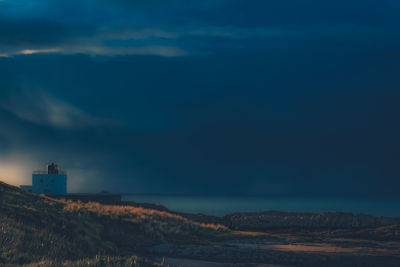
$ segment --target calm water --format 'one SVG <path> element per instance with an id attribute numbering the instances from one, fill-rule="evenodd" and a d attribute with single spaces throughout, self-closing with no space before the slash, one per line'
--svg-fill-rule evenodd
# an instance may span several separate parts
<path id="1" fill-rule="evenodd" d="M 123 199 L 138 202 L 159 204 L 164 206 L 171 210 L 175 211 L 193 213 L 201 213 L 209 215 L 223 216 L 223 215 L 235 212 L 257 212 L 271 210 L 298 212 L 315 212 L 336 211 L 358 213 L 387 216 L 400 216 L 400 200 L 377 200 L 361 199 L 327 198 L 288 198 L 266 197 L 259 197 L 215 196 L 210 197 L 206 196 L 142 196 L 124 196 Z"/>

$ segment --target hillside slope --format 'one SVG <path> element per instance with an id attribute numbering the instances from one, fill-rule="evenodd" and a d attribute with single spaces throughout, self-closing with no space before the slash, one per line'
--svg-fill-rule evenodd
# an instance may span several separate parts
<path id="1" fill-rule="evenodd" d="M 284 266 L 400 266 L 400 229 L 399 218 L 389 218 L 339 213 L 324 213 L 320 214 L 304 213 L 267 212 L 259 213 L 238 213 L 220 217 L 175 213 L 166 209 L 154 209 L 137 206 L 136 204 L 114 206 L 58 200 L 25 192 L 20 189 L 0 182 L 0 266 L 50 267 L 95 266 L 165 266 L 172 263 L 178 266 L 190 266 L 193 262 L 200 266 L 260 266 L 256 264 L 274 264 Z"/>
<path id="2" fill-rule="evenodd" d="M 15 187 L 0 182 L 0 263 L 8 263 L 21 264 L 45 259 L 60 260 L 76 260 L 89 257 L 93 257 L 98 254 L 119 256 L 132 255 L 132 253 L 140 253 L 152 245 L 163 243 L 184 243 L 186 239 L 192 242 L 201 242 L 215 238 L 227 229 L 221 226 L 196 223 L 177 215 L 162 211 L 131 207 L 105 206 L 95 203 L 65 202 L 29 193 Z"/>

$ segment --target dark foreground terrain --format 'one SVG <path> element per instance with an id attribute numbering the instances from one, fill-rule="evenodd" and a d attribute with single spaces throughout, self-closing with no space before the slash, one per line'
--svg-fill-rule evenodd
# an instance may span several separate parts
<path id="1" fill-rule="evenodd" d="M 0 182 L 0 266 L 134 266 L 309 266 L 400 266 L 400 219 L 341 213 L 325 213 L 321 214 L 269 212 L 261 213 L 240 213 L 219 217 L 175 213 L 161 207 L 132 203 L 116 206 L 58 200 L 25 192 L 15 187 Z"/>

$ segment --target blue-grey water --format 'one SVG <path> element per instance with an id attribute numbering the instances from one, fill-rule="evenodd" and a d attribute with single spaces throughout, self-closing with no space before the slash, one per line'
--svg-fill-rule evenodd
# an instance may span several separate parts
<path id="1" fill-rule="evenodd" d="M 274 197 L 244 196 L 180 196 L 126 195 L 122 198 L 126 200 L 144 203 L 150 203 L 162 205 L 173 211 L 192 213 L 200 213 L 209 215 L 222 216 L 230 213 L 239 212 L 257 212 L 273 210 L 292 212 L 313 212 L 317 213 L 321 212 L 334 211 L 369 214 L 379 216 L 388 216 L 395 217 L 400 216 L 400 200 L 381 200 L 361 199 L 339 198 L 294 198 Z"/>

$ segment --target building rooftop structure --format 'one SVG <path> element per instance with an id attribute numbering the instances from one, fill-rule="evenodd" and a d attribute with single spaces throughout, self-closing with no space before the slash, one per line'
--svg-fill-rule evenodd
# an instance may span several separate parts
<path id="1" fill-rule="evenodd" d="M 46 171 L 34 171 L 32 174 L 32 185 L 21 185 L 20 188 L 35 193 L 39 194 L 54 195 L 67 195 L 67 173 L 60 170 L 58 164 L 52 163 L 46 166 Z"/>

